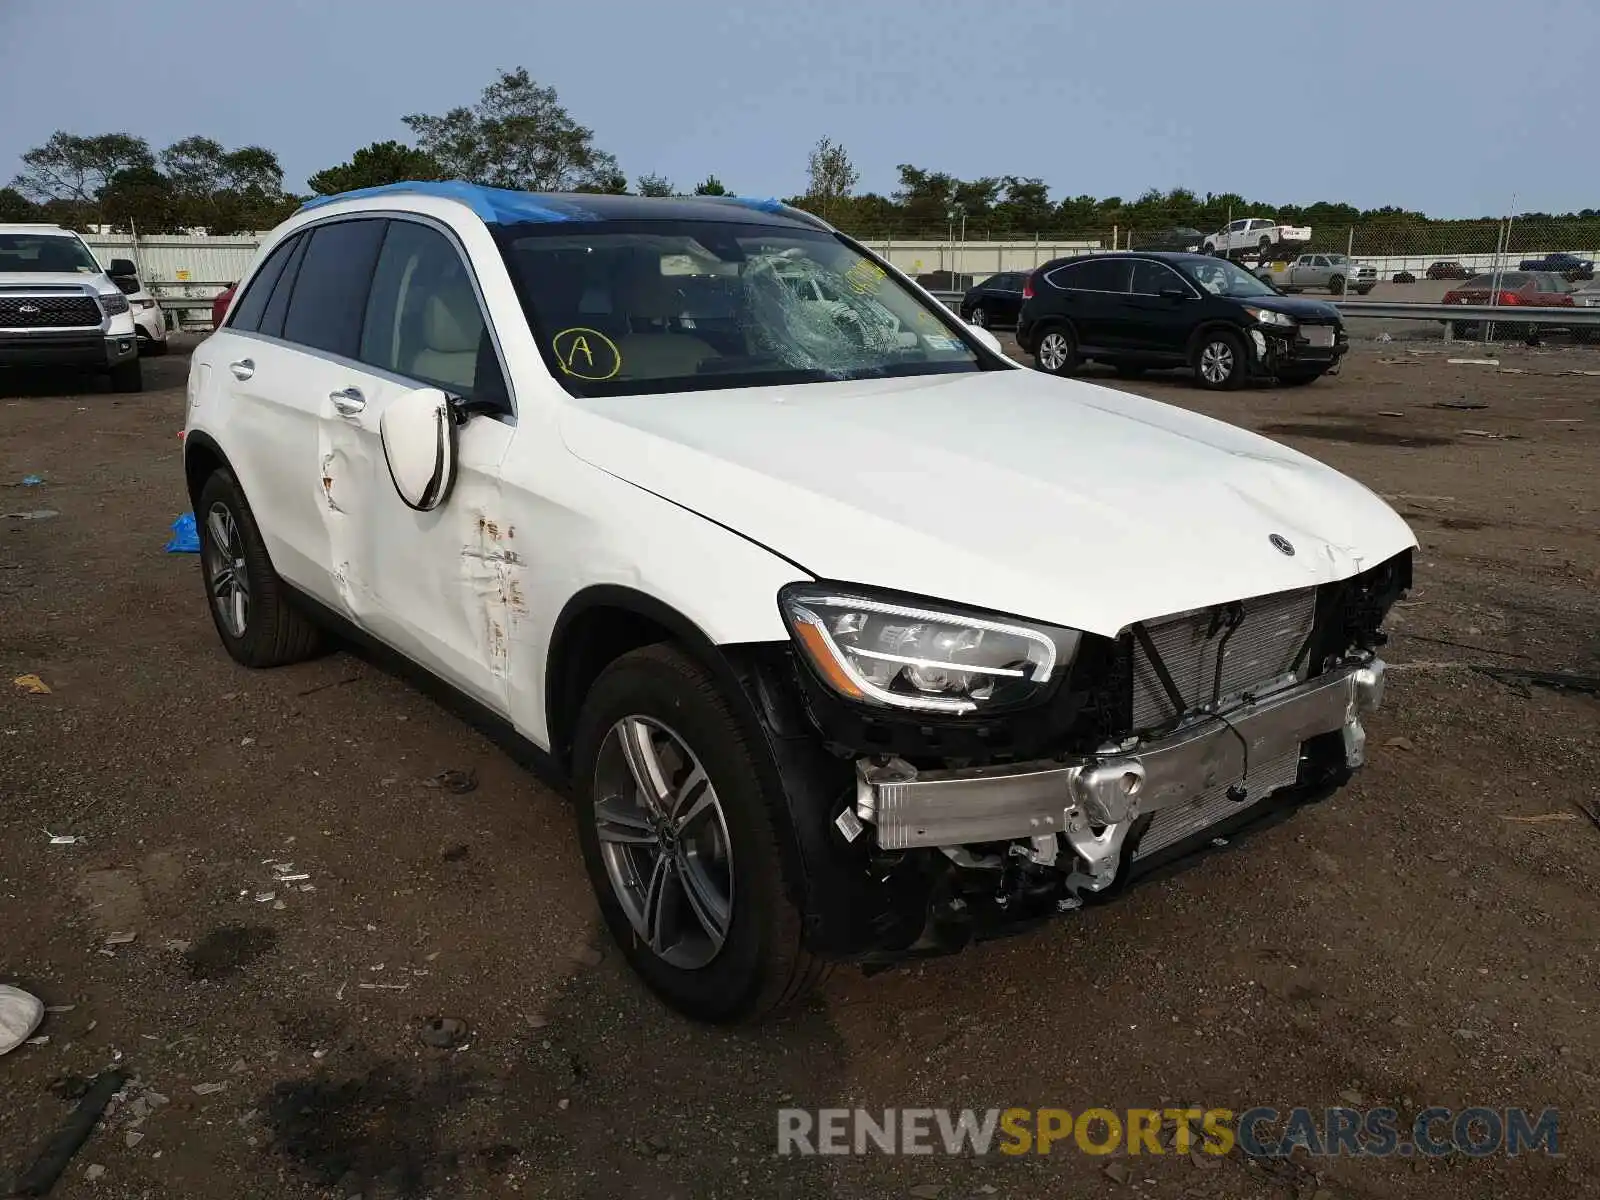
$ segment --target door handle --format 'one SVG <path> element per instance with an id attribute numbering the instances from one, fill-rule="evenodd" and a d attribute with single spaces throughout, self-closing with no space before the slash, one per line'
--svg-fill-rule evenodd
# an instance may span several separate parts
<path id="1" fill-rule="evenodd" d="M 242 381 L 250 379 L 254 375 L 255 365 L 252 359 L 247 358 L 229 363 L 229 369 L 236 379 Z"/>
<path id="2" fill-rule="evenodd" d="M 341 415 L 349 416 L 362 412 L 366 406 L 366 400 L 359 389 L 352 386 L 339 391 L 331 392 L 329 398 L 335 408 Z"/>

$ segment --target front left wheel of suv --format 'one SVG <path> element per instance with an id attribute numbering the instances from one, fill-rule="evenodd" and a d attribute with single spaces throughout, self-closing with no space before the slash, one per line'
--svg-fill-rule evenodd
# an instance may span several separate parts
<path id="1" fill-rule="evenodd" d="M 238 483 L 229 471 L 222 469 L 213 472 L 202 487 L 195 514 L 199 537 L 202 574 L 215 627 L 229 655 L 244 666 L 261 668 L 285 665 L 316 656 L 323 644 L 322 632 L 293 602 L 273 568 L 255 519 Z"/>
<path id="2" fill-rule="evenodd" d="M 1204 333 L 1195 345 L 1193 363 L 1198 382 L 1205 388 L 1217 390 L 1233 390 L 1243 385 L 1247 370 L 1246 350 L 1243 340 L 1236 334 L 1224 328 Z"/>
<path id="3" fill-rule="evenodd" d="M 608 666 L 592 686 L 578 718 L 572 774 L 582 852 L 606 924 L 633 970 L 672 1007 L 697 1020 L 728 1023 L 751 1020 L 798 1000 L 823 977 L 827 965 L 808 953 L 802 943 L 800 914 L 785 891 L 777 835 L 752 748 L 716 681 L 702 665 L 674 646 L 659 643 L 630 652 Z"/>

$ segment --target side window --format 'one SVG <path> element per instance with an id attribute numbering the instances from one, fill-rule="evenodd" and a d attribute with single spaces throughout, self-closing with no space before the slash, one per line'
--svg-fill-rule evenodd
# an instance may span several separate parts
<path id="1" fill-rule="evenodd" d="M 998 286 L 1000 290 L 1011 292 L 1021 292 L 1023 288 L 1024 277 L 1020 274 L 1014 273 L 1008 273 L 1000 277 L 1002 281 Z"/>
<path id="2" fill-rule="evenodd" d="M 351 358 L 358 356 L 365 304 L 386 222 L 380 219 L 355 219 L 318 226 L 311 232 L 290 301 L 283 334 L 286 340 Z"/>
<path id="3" fill-rule="evenodd" d="M 1328 259 L 1324 256 L 1313 256 L 1311 260 L 1312 264 L 1316 267 L 1325 268 L 1330 265 Z"/>
<path id="4" fill-rule="evenodd" d="M 1248 226 L 1249 222 L 1246 220 L 1239 220 L 1230 223 L 1226 228 L 1226 232 L 1243 232 Z"/>
<path id="5" fill-rule="evenodd" d="M 228 327 L 246 331 L 256 331 L 274 289 L 299 240 L 299 236 L 292 236 L 279 244 L 253 278 L 243 295 L 235 306 L 227 323 Z"/>
<path id="6" fill-rule="evenodd" d="M 509 393 L 467 266 L 454 243 L 438 230 L 417 222 L 396 220 L 390 223 L 375 270 L 360 342 L 359 358 L 377 367 L 439 387 L 466 399 L 493 404 L 510 412 Z"/>
<path id="7" fill-rule="evenodd" d="M 301 234 L 294 239 L 295 244 L 282 272 L 274 286 L 258 327 L 259 332 L 275 337 L 281 337 L 289 302 L 309 240 L 309 235 Z"/>
<path id="8" fill-rule="evenodd" d="M 1001 275 L 996 275 L 986 278 L 977 285 L 980 289 L 989 290 L 999 290 L 1003 289 L 1005 281 L 1005 276 Z"/>
<path id="9" fill-rule="evenodd" d="M 1102 259 L 1092 259 L 1067 265 L 1050 273 L 1047 277 L 1054 286 L 1064 290 L 1089 291 L 1127 292 L 1129 265 L 1127 260 L 1112 258 Z"/>
<path id="10" fill-rule="evenodd" d="M 1137 261 L 1133 264 L 1130 290 L 1135 294 L 1155 296 L 1164 289 L 1181 289 L 1187 294 L 1190 290 L 1176 273 L 1161 263 L 1152 261 Z"/>

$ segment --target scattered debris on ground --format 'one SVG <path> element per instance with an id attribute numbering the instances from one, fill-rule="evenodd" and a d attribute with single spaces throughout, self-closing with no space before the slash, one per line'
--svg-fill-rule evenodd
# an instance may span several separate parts
<path id="1" fill-rule="evenodd" d="M 33 1163 L 16 1181 L 13 1194 L 20 1197 L 38 1197 L 46 1195 L 64 1172 L 77 1152 L 88 1139 L 112 1099 L 126 1082 L 126 1076 L 119 1070 L 104 1071 L 91 1082 L 76 1107 L 46 1144 Z"/>
<path id="2" fill-rule="evenodd" d="M 455 769 L 447 769 L 423 781 L 425 786 L 439 789 L 455 794 L 465 794 L 474 791 L 478 785 L 476 769 L 459 770 Z"/>
<path id="3" fill-rule="evenodd" d="M 41 679 L 40 675 L 31 673 L 17 676 L 13 680 L 14 685 L 27 694 L 42 695 L 52 694 L 52 688 Z"/>

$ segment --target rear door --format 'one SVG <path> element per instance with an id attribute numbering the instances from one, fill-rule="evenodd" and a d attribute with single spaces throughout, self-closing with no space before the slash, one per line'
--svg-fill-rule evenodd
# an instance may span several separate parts
<path id="1" fill-rule="evenodd" d="M 320 598 L 330 595 L 327 560 L 317 549 L 321 521 L 314 484 L 318 433 L 316 410 L 306 400 L 303 356 L 282 338 L 283 323 L 310 235 L 301 231 L 279 242 L 247 284 L 224 325 L 206 341 L 190 426 L 217 430 L 249 503 L 276 571 L 292 584 Z"/>
<path id="2" fill-rule="evenodd" d="M 1119 348 L 1118 324 L 1124 318 L 1123 303 L 1127 297 L 1130 260 L 1115 255 L 1081 260 L 1050 271 L 1044 278 L 1061 292 L 1064 310 L 1074 323 L 1081 352 L 1091 354 L 1096 350 L 1113 350 Z"/>

